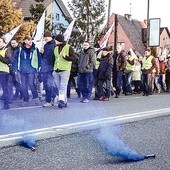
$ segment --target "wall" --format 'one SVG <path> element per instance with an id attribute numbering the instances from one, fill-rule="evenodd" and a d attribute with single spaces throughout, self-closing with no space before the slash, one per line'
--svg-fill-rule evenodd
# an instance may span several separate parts
<path id="1" fill-rule="evenodd" d="M 57 1 L 53 1 L 53 24 L 54 30 L 53 28 L 54 34 L 57 34 L 61 32 L 59 31 L 64 31 L 68 26 L 69 24 L 67 20 L 65 18 L 60 8 L 59 8 L 57 3 L 55 2 Z M 59 18 L 57 20 L 57 14 Z M 64 29 L 64 30 L 62 29 L 63 27 Z"/>

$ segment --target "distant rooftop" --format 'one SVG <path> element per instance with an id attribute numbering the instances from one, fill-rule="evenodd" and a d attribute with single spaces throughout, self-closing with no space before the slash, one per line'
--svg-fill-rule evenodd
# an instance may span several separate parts
<path id="1" fill-rule="evenodd" d="M 35 5 L 36 4 L 34 0 L 13 0 L 11 1 L 16 3 L 16 9 L 21 8 L 22 10 L 22 11 L 24 18 L 31 18 L 31 13 L 30 15 L 29 9 L 31 4 Z M 55 1 L 58 5 L 61 10 L 66 17 L 67 18 L 72 18 L 63 2 L 61 1 L 63 0 L 55 0 Z M 44 0 L 44 6 L 47 7 L 52 1 L 50 0 Z"/>

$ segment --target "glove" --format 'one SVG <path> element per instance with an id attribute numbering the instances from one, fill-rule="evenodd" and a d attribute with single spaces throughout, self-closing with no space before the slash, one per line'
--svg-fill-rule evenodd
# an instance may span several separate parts
<path id="1" fill-rule="evenodd" d="M 99 58 L 95 59 L 100 62 L 100 59 Z"/>

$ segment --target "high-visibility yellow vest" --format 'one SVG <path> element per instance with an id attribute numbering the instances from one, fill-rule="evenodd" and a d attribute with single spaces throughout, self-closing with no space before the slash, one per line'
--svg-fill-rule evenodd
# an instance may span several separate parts
<path id="1" fill-rule="evenodd" d="M 97 56 L 96 59 L 96 62 L 95 69 L 98 69 L 99 67 L 100 62 L 97 60 L 98 59 L 100 59 L 102 55 L 102 51 L 100 51 Z"/>
<path id="2" fill-rule="evenodd" d="M 142 60 L 142 69 L 146 69 L 147 70 L 151 68 L 152 66 L 152 59 L 154 58 L 151 54 L 147 59 L 146 55 Z"/>
<path id="3" fill-rule="evenodd" d="M 38 59 L 37 48 L 35 48 L 32 55 L 31 62 L 31 66 L 36 69 L 38 70 Z M 21 60 L 20 56 L 22 48 L 20 46 L 19 50 L 18 61 L 18 70 L 20 70 L 20 64 Z"/>
<path id="4" fill-rule="evenodd" d="M 6 64 L 0 61 L 0 71 L 8 73 L 11 72 L 9 70 L 9 66 Z M 0 55 L 3 57 L 5 57 L 5 55 L 7 48 L 0 50 Z"/>
<path id="5" fill-rule="evenodd" d="M 66 60 L 62 57 L 62 53 L 65 53 L 66 56 L 69 56 L 69 52 L 70 46 L 69 44 L 66 44 L 62 49 L 60 53 L 59 54 L 59 49 L 57 45 L 54 50 L 55 59 L 54 66 L 54 70 L 58 70 L 57 69 L 61 70 L 70 71 L 71 69 L 72 61 L 68 61 Z"/>
<path id="6" fill-rule="evenodd" d="M 126 66 L 125 70 L 128 71 L 134 71 L 135 64 L 134 66 L 134 64 L 132 65 L 127 62 L 126 65 Z M 133 61 L 134 59 L 133 55 L 132 57 L 131 55 L 128 59 L 128 60 Z"/>

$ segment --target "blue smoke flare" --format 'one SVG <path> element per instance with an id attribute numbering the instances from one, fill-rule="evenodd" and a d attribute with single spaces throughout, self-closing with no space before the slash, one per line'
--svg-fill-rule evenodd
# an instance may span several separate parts
<path id="1" fill-rule="evenodd" d="M 106 150 L 108 154 L 114 157 L 117 157 L 122 158 L 127 161 L 137 161 L 144 160 L 144 156 L 143 156 L 139 154 L 134 150 L 132 149 L 123 142 L 117 135 L 114 128 L 109 127 L 102 127 L 100 130 L 99 134 L 97 135 L 97 139 L 100 143 Z"/>
<path id="2" fill-rule="evenodd" d="M 36 141 L 34 137 L 32 136 L 28 136 L 26 135 L 24 136 L 16 143 L 27 148 L 31 149 L 33 151 L 37 150 L 36 149 Z"/>

